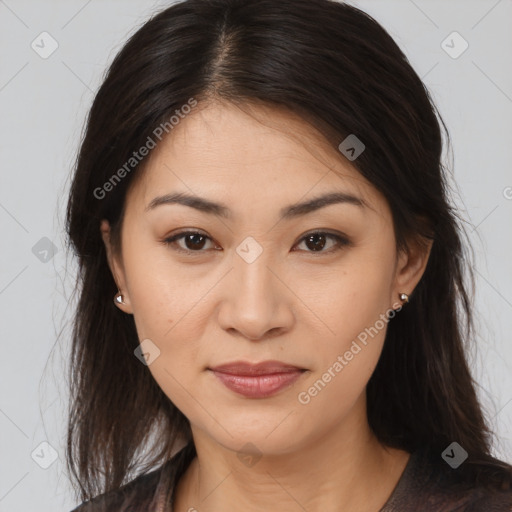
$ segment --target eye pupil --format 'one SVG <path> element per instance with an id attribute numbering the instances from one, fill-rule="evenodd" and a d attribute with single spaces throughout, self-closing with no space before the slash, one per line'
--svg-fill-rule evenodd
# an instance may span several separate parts
<path id="1" fill-rule="evenodd" d="M 326 240 L 326 236 L 322 234 L 313 234 L 308 236 L 306 240 L 306 244 L 308 248 L 313 250 L 314 251 L 321 251 L 325 246 Z M 310 241 L 311 243 L 312 241 L 313 245 L 313 246 L 308 245 Z M 319 239 L 321 239 L 320 243 Z"/>
<path id="2" fill-rule="evenodd" d="M 200 249 L 204 246 L 205 240 L 205 236 L 200 234 L 196 233 L 194 234 L 190 234 L 185 237 L 187 248 L 192 249 Z M 202 239 L 202 241 L 198 242 L 198 239 Z M 192 242 L 192 246 L 190 246 L 189 242 Z"/>

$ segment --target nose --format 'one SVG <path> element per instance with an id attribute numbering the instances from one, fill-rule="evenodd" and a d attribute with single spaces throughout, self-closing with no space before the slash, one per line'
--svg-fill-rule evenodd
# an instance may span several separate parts
<path id="1" fill-rule="evenodd" d="M 249 264 L 236 254 L 234 258 L 234 267 L 226 278 L 223 299 L 219 309 L 218 320 L 221 327 L 228 332 L 251 341 L 261 341 L 278 336 L 290 330 L 294 322 L 293 303 L 293 294 L 276 268 L 264 255 L 265 251 L 254 261 Z"/>

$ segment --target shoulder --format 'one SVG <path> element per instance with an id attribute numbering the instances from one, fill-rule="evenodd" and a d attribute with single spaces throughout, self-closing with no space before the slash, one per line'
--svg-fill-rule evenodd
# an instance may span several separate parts
<path id="1" fill-rule="evenodd" d="M 512 490 L 504 491 L 477 488 L 470 491 L 466 499 L 464 506 L 460 511 L 469 512 L 512 512 Z"/>
<path id="2" fill-rule="evenodd" d="M 159 468 L 132 480 L 120 488 L 97 496 L 83 503 L 70 512 L 120 512 L 121 510 L 127 512 L 134 512 L 145 503 L 150 503 L 154 496 L 162 474 L 163 469 Z M 130 504 L 128 508 L 127 504 Z"/>
<path id="3" fill-rule="evenodd" d="M 139 512 L 143 510 L 150 510 L 154 512 L 163 512 L 165 503 L 172 499 L 175 485 L 196 454 L 193 442 L 189 442 L 177 452 L 159 468 L 147 473 L 142 474 L 118 489 L 113 490 L 95 497 L 83 503 L 70 512 Z"/>
<path id="4" fill-rule="evenodd" d="M 437 450 L 431 447 L 424 447 L 413 453 L 398 484 L 388 502 L 381 512 L 397 512 L 405 510 L 412 512 L 512 512 L 512 470 L 506 463 L 489 457 L 484 461 L 473 461 L 469 459 L 453 469 L 441 456 L 442 450 Z"/>

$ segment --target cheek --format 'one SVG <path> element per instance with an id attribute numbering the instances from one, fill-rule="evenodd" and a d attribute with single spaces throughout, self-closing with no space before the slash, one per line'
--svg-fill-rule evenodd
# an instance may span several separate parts
<path id="1" fill-rule="evenodd" d="M 347 309 L 338 312 L 337 320 L 331 324 L 335 333 L 318 345 L 314 355 L 315 367 L 310 376 L 295 393 L 300 415 L 304 418 L 304 429 L 310 428 L 312 435 L 315 430 L 316 418 L 321 417 L 324 426 L 334 425 L 348 417 L 364 393 L 369 380 L 378 362 L 384 342 L 388 321 L 385 310 L 381 308 L 381 300 L 371 299 L 372 295 L 364 296 L 360 294 L 347 303 Z"/>
<path id="2" fill-rule="evenodd" d="M 158 356 L 147 366 L 157 384 L 178 409 L 182 411 L 188 419 L 194 419 L 197 412 L 197 401 L 190 399 L 198 394 L 195 389 L 196 381 L 201 369 L 201 363 L 204 347 L 201 347 L 201 340 L 205 338 L 202 333 L 201 320 L 197 316 L 201 306 L 197 303 L 200 297 L 198 287 L 195 287 L 195 293 L 187 288 L 186 292 L 178 293 L 176 288 L 179 283 L 175 281 L 162 281 L 159 276 L 153 280 L 148 277 L 137 286 L 133 281 L 134 298 L 133 305 L 136 328 L 140 340 L 149 339 L 158 347 Z"/>
<path id="3" fill-rule="evenodd" d="M 306 386 L 302 386 L 298 393 L 298 402 L 307 407 L 318 408 L 333 414 L 349 410 L 365 388 L 375 368 L 381 353 L 389 320 L 389 295 L 392 282 L 392 263 L 384 258 L 378 260 L 372 257 L 366 258 L 361 252 L 352 262 L 337 272 L 325 276 L 316 276 L 315 286 L 304 286 L 300 293 L 307 294 L 306 303 L 313 305 L 312 309 L 317 317 L 322 320 L 321 330 L 325 335 L 321 344 L 315 344 L 315 370 L 308 380 Z M 336 413 L 332 409 L 332 403 L 336 403 Z"/>
<path id="4" fill-rule="evenodd" d="M 209 297 L 208 293 L 219 279 L 218 272 L 207 271 L 201 272 L 197 270 L 184 272 L 171 263 L 169 257 L 161 247 L 154 247 L 149 241 L 134 243 L 128 241 L 125 246 L 125 255 L 124 260 L 127 286 L 138 336 L 140 341 L 148 339 L 156 346 L 155 352 L 159 354 L 148 367 L 153 376 L 166 395 L 181 409 L 190 409 L 190 395 L 185 389 L 192 389 L 193 380 L 202 368 L 201 364 L 204 360 L 204 327 L 207 316 L 205 305 Z M 135 249 L 144 243 L 147 245 L 143 251 Z M 130 240 L 136 240 L 135 236 Z"/>
<path id="5" fill-rule="evenodd" d="M 312 374 L 306 382 L 295 392 L 296 406 L 295 410 L 301 419 L 301 428 L 305 436 L 321 439 L 325 433 L 341 424 L 350 425 L 354 428 L 344 428 L 344 435 L 352 435 L 361 427 L 360 423 L 365 414 L 365 407 L 364 394 L 368 382 L 378 361 L 382 345 L 382 338 L 378 335 L 366 346 L 356 340 L 334 350 L 330 353 L 320 370 Z"/>
<path id="6" fill-rule="evenodd" d="M 193 316 L 201 298 L 207 292 L 211 279 L 211 274 L 203 276 L 195 272 L 184 272 L 171 261 L 169 255 L 160 243 L 142 236 L 133 236 L 132 241 L 139 239 L 139 243 L 130 243 L 130 238 L 126 245 L 124 261 L 127 287 L 139 336 L 154 338 L 161 341 L 168 337 L 172 337 L 174 332 L 182 322 L 188 323 L 187 328 L 190 329 L 189 314 Z M 143 251 L 136 248 L 144 247 Z M 190 332 L 190 338 L 195 333 Z"/>
<path id="7" fill-rule="evenodd" d="M 313 269 L 299 278 L 293 276 L 294 292 L 305 305 L 304 314 L 310 309 L 309 317 L 316 318 L 328 341 L 327 346 L 337 346 L 340 350 L 366 328 L 373 326 L 380 317 L 389 310 L 389 299 L 393 281 L 393 271 L 392 254 L 388 257 L 384 251 L 379 252 L 380 258 L 375 257 L 375 248 L 368 247 L 368 250 L 358 250 L 351 253 L 338 264 L 328 268 Z"/>

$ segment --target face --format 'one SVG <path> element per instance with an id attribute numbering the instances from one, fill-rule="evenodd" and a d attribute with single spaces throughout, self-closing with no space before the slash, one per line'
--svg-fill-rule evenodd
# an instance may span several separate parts
<path id="1" fill-rule="evenodd" d="M 229 104 L 212 104 L 187 116 L 151 153 L 144 173 L 128 192 L 122 231 L 122 251 L 117 257 L 109 256 L 110 265 L 124 297 L 123 311 L 134 316 L 138 335 L 149 355 L 149 370 L 162 390 L 190 421 L 193 431 L 200 431 L 223 446 L 237 450 L 249 440 L 263 453 L 282 453 L 298 449 L 364 414 L 365 388 L 381 352 L 389 318 L 400 305 L 399 292 L 410 293 L 422 275 L 427 255 L 397 253 L 391 214 L 385 198 L 351 166 L 344 156 L 329 147 L 312 127 L 289 113 L 254 106 L 249 114 Z M 270 395 L 249 397 L 226 386 L 210 368 L 235 361 L 258 362 L 276 360 L 304 370 L 289 384 Z M 189 201 L 188 205 L 170 201 L 173 194 L 199 197 L 211 204 Z M 338 202 L 312 203 L 313 199 L 338 192 Z M 108 223 L 102 225 L 104 240 L 108 246 Z"/>

